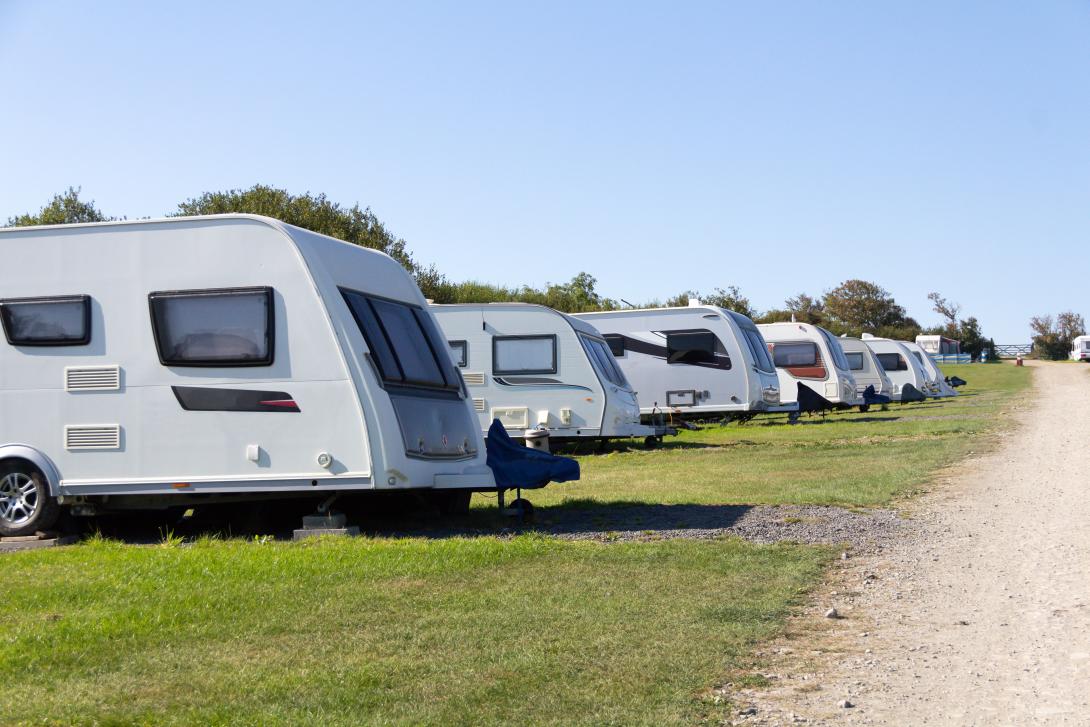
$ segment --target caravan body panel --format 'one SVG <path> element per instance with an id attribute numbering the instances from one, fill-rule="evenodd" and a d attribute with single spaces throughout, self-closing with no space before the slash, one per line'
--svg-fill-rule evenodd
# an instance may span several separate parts
<path id="1" fill-rule="evenodd" d="M 930 387 L 929 393 L 936 398 L 957 396 L 957 392 L 945 382 L 944 376 L 930 355 L 917 343 L 908 341 L 901 341 L 902 345 L 910 352 L 920 365 L 926 376 Z"/>
<path id="2" fill-rule="evenodd" d="M 84 295 L 89 313 L 89 341 L 76 345 L 28 345 L 0 342 L 0 443 L 19 444 L 43 453 L 54 466 L 58 481 L 50 483 L 55 495 L 97 494 L 210 493 L 389 487 L 432 487 L 441 474 L 475 474 L 486 487 L 491 484 L 477 427 L 466 429 L 472 440 L 465 453 L 450 453 L 442 460 L 409 455 L 388 396 L 368 359 L 368 349 L 338 287 L 345 286 L 426 311 L 426 303 L 408 272 L 388 256 L 257 216 L 228 215 L 190 218 L 0 230 L 5 252 L 4 300 Z M 469 402 L 461 397 L 466 421 L 473 422 Z"/>
<path id="3" fill-rule="evenodd" d="M 475 406 L 481 429 L 486 433 L 494 419 L 499 419 L 512 436 L 518 437 L 543 426 L 556 439 L 635 437 L 652 436 L 656 430 L 641 424 L 637 397 L 610 353 L 602 335 L 590 324 L 544 306 L 518 303 L 431 305 L 443 330 Z"/>
<path id="4" fill-rule="evenodd" d="M 916 358 L 901 342 L 890 339 L 874 337 L 864 333 L 861 339 L 876 356 L 893 385 L 891 396 L 893 401 L 901 401 L 903 388 L 907 383 L 926 396 L 933 396 L 928 376 Z"/>
<path id="5" fill-rule="evenodd" d="M 860 339 L 843 336 L 838 339 L 847 359 L 852 375 L 856 382 L 857 393 L 861 394 L 869 386 L 874 386 L 875 394 L 893 397 L 893 384 L 891 380 L 886 374 L 880 362 L 868 346 Z"/>
<path id="6" fill-rule="evenodd" d="M 769 343 L 779 378 L 782 395 L 786 401 L 797 398 L 798 384 L 802 384 L 833 404 L 847 406 L 863 404 L 862 394 L 856 391 L 857 384 L 850 371 L 848 362 L 837 338 L 821 327 L 810 324 L 791 322 L 778 322 L 758 325 L 762 334 Z"/>
<path id="7" fill-rule="evenodd" d="M 718 307 L 693 305 L 685 308 L 640 309 L 577 314 L 576 318 L 589 322 L 602 333 L 639 398 L 641 413 L 647 416 L 665 411 L 680 415 L 708 416 L 797 410 L 797 406 L 781 402 L 778 381 L 762 337 L 756 326 L 747 317 Z"/>

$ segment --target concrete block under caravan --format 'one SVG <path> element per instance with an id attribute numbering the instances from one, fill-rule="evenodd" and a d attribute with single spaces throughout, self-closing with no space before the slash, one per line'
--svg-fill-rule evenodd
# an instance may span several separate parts
<path id="1" fill-rule="evenodd" d="M 495 488 L 475 410 L 432 313 L 411 276 L 389 256 L 255 215 L 224 215 L 0 230 L 6 261 L 0 276 L 0 316 L 6 339 L 0 346 L 0 406 L 26 416 L 0 418 L 0 473 L 0 536 L 48 528 L 66 502 L 88 507 L 161 506 L 239 497 L 445 487 L 479 491 Z"/>

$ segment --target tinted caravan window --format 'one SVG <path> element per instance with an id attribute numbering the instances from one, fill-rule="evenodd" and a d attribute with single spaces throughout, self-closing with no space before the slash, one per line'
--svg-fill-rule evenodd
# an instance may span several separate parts
<path id="1" fill-rule="evenodd" d="M 845 356 L 849 365 L 849 369 L 852 371 L 860 371 L 864 370 L 864 354 L 861 352 L 845 352 Z"/>
<path id="2" fill-rule="evenodd" d="M 422 310 L 414 306 L 369 296 L 357 292 L 342 289 L 342 294 L 363 334 L 382 379 L 387 383 L 421 387 L 453 389 L 460 388 L 457 375 L 446 356 L 437 355 L 444 343 Z"/>
<path id="3" fill-rule="evenodd" d="M 498 374 L 552 374 L 557 372 L 557 344 L 556 335 L 545 335 L 493 337 L 493 373 Z"/>
<path id="4" fill-rule="evenodd" d="M 712 331 L 704 329 L 695 330 L 666 331 L 667 364 L 685 364 L 730 369 L 731 363 L 722 344 Z"/>
<path id="5" fill-rule="evenodd" d="M 605 334 L 604 338 L 608 346 L 610 351 L 614 357 L 620 357 L 625 354 L 625 350 L 624 336 L 617 334 Z"/>
<path id="6" fill-rule="evenodd" d="M 156 292 L 149 295 L 153 329 L 160 361 L 167 366 L 266 366 L 272 364 L 274 353 L 274 322 L 272 289 L 267 287 L 222 290 L 205 290 Z"/>
<path id="7" fill-rule="evenodd" d="M 44 298 L 10 299 L 0 301 L 0 315 L 7 341 L 13 345 L 40 346 L 84 345 L 90 342 L 90 298 L 86 294 Z"/>
<path id="8" fill-rule="evenodd" d="M 604 341 L 579 334 L 583 346 L 594 368 L 611 383 L 619 387 L 630 388 L 625 376 L 617 364 L 614 357 Z"/>
<path id="9" fill-rule="evenodd" d="M 766 343 L 760 333 L 756 328 L 744 327 L 742 330 L 759 369 L 769 372 L 774 372 L 774 365 L 770 357 Z"/>
<path id="10" fill-rule="evenodd" d="M 876 356 L 885 371 L 899 371 L 908 370 L 907 362 L 900 354 L 894 353 L 877 353 Z"/>
<path id="11" fill-rule="evenodd" d="M 468 349 L 467 342 L 463 340 L 448 341 L 448 345 L 455 363 L 459 367 L 466 367 L 468 364 Z"/>
<path id="12" fill-rule="evenodd" d="M 775 343 L 773 351 L 775 365 L 781 368 L 804 367 L 820 366 L 817 347 L 813 342 L 798 342 L 796 343 Z"/>

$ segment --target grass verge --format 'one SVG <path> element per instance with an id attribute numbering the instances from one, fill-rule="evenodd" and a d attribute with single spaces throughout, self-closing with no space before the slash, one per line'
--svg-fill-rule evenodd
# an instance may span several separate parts
<path id="1" fill-rule="evenodd" d="M 701 698 L 702 691 L 739 660 L 755 642 L 772 635 L 791 604 L 818 575 L 825 552 L 810 548 L 749 545 L 736 540 L 639 544 L 570 543 L 536 537 L 381 541 L 361 539 L 296 544 L 206 540 L 191 546 L 133 547 L 102 541 L 50 552 L 28 552 L 4 557 L 5 604 L 17 618 L 0 619 L 1 721 L 34 724 L 666 724 L 721 719 L 720 707 Z"/>

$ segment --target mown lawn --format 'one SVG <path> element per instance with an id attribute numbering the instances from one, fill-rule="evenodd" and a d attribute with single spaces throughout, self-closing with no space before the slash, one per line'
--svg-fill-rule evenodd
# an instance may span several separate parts
<path id="1" fill-rule="evenodd" d="M 133 546 L 101 541 L 65 549 L 2 555 L 5 617 L 0 619 L 0 722 L 67 725 L 116 724 L 672 724 L 724 716 L 704 693 L 759 640 L 770 636 L 803 589 L 817 578 L 824 552 L 813 548 L 755 546 L 736 541 L 680 541 L 634 544 L 571 543 L 533 535 L 510 539 L 390 540 L 355 539 L 302 544 L 204 540 L 190 546 Z"/>
<path id="2" fill-rule="evenodd" d="M 717 723 L 731 715 L 709 697 L 709 689 L 747 663 L 754 644 L 773 635 L 790 609 L 819 578 L 829 550 L 795 545 L 760 546 L 736 540 L 668 540 L 633 543 L 568 542 L 529 533 L 513 537 L 426 539 L 361 538 L 300 544 L 203 538 L 193 543 L 140 546 L 97 540 L 68 548 L 0 555 L 4 615 L 0 622 L 0 724 L 97 725 L 150 724 L 583 724 L 604 725 Z M 1000 411 L 1028 386 L 1031 370 L 999 365 L 948 368 L 970 382 L 960 398 L 789 425 L 767 420 L 684 433 L 657 451 L 633 450 L 581 457 L 584 480 L 529 493 L 538 506 L 592 506 L 617 501 L 723 504 L 790 503 L 883 504 L 921 484 L 935 469 L 962 456 L 1000 423 Z M 494 500 L 481 499 L 470 521 L 494 522 Z"/>
<path id="3" fill-rule="evenodd" d="M 759 418 L 745 424 L 711 425 L 698 432 L 684 431 L 653 452 L 638 448 L 580 457 L 583 478 L 578 482 L 551 486 L 527 495 L 535 505 L 549 506 L 567 503 L 579 506 L 601 502 L 732 504 L 831 504 L 851 506 L 882 506 L 922 485 L 935 470 L 953 462 L 981 443 L 978 437 L 1004 424 L 1003 411 L 1029 386 L 1032 369 L 1005 364 L 944 366 L 946 375 L 957 375 L 969 382 L 959 397 L 904 405 L 892 404 L 884 411 L 842 413 L 804 419 L 797 425 L 787 425 L 784 417 Z"/>

